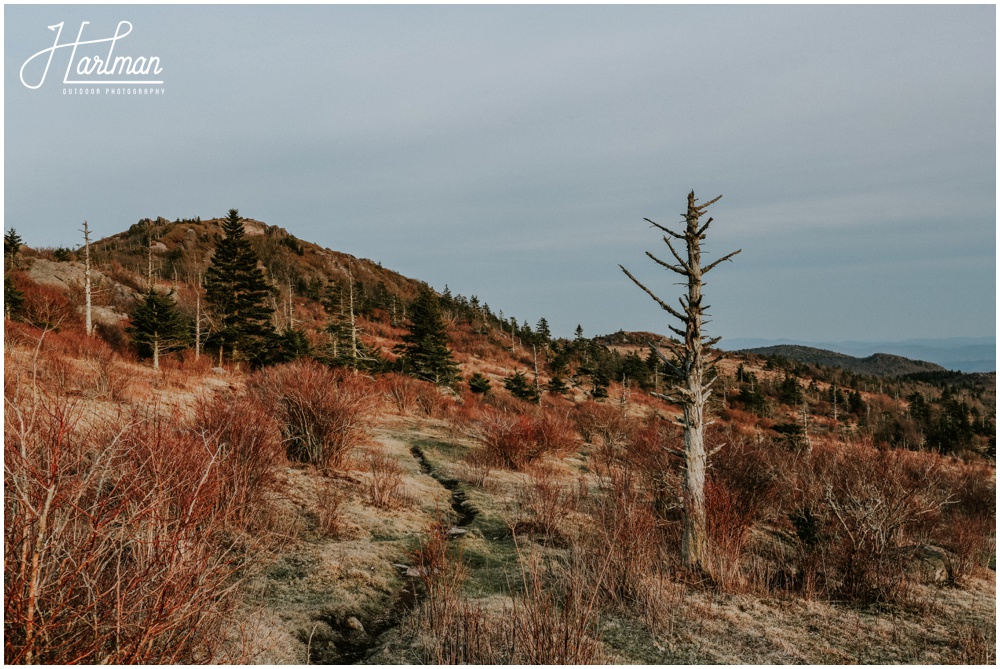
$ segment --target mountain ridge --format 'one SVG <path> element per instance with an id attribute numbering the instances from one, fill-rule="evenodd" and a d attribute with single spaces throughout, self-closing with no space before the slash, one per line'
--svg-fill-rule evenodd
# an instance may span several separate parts
<path id="1" fill-rule="evenodd" d="M 801 346 L 834 352 L 857 358 L 864 358 L 879 352 L 937 364 L 947 369 L 969 373 L 996 371 L 996 348 L 995 337 L 950 337 L 937 339 L 929 338 L 915 338 L 898 341 L 870 341 L 814 342 L 794 339 L 736 338 L 724 339 L 721 343 L 721 348 L 732 351 L 779 346 Z"/>

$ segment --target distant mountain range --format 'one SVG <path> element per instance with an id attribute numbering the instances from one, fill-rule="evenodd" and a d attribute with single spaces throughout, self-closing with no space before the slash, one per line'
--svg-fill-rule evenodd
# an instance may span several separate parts
<path id="1" fill-rule="evenodd" d="M 912 361 L 924 361 L 938 365 L 946 369 L 967 372 L 996 372 L 996 337 L 967 338 L 967 337 L 938 339 L 915 339 L 891 342 L 861 342 L 857 341 L 835 342 L 810 342 L 797 340 L 744 338 L 724 339 L 718 347 L 728 351 L 762 349 L 772 347 L 805 347 L 816 350 L 824 350 L 862 359 L 878 353 L 904 357 Z"/>
<path id="2" fill-rule="evenodd" d="M 832 351 L 797 345 L 781 345 L 777 346 L 743 349 L 741 351 L 767 356 L 773 355 L 802 363 L 809 363 L 832 367 L 837 367 L 854 373 L 873 376 L 894 377 L 924 372 L 947 372 L 942 366 L 928 362 L 911 360 L 905 357 L 889 354 L 877 353 L 865 358 L 859 358 Z"/>

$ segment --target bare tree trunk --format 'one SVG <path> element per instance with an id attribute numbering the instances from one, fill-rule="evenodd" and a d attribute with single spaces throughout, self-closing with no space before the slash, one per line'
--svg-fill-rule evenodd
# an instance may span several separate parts
<path id="1" fill-rule="evenodd" d="M 541 404 L 541 395 L 539 377 L 538 369 L 537 352 L 537 348 L 535 344 L 532 344 L 533 357 L 534 369 L 534 383 L 538 403 Z"/>
<path id="2" fill-rule="evenodd" d="M 153 279 L 153 272 L 152 229 L 151 225 L 147 227 L 147 276 L 148 288 L 151 292 L 154 286 Z"/>
<path id="3" fill-rule="evenodd" d="M 85 239 L 85 327 L 87 336 L 93 336 L 94 332 L 92 316 L 92 298 L 90 253 L 89 226 L 86 220 L 83 225 L 83 231 Z"/>
<path id="4" fill-rule="evenodd" d="M 676 363 L 672 362 L 653 344 L 650 348 L 678 380 L 673 389 L 676 396 L 660 396 L 681 405 L 683 416 L 680 422 L 684 429 L 684 446 L 685 476 L 683 488 L 684 523 L 682 538 L 682 559 L 686 569 L 708 575 L 710 571 L 704 488 L 708 460 L 704 440 L 704 413 L 714 379 L 707 379 L 717 360 L 705 360 L 705 350 L 718 342 L 719 338 L 706 341 L 701 333 L 706 308 L 702 304 L 702 280 L 704 275 L 723 261 L 731 259 L 739 250 L 729 254 L 702 268 L 700 243 L 704 238 L 712 219 L 701 225 L 699 219 L 707 207 L 718 200 L 720 196 L 703 205 L 697 205 L 693 190 L 688 196 L 688 208 L 685 217 L 686 228 L 682 235 L 646 219 L 650 223 L 670 235 L 663 237 L 677 264 L 666 263 L 647 251 L 647 256 L 663 267 L 687 278 L 687 296 L 680 299 L 680 311 L 670 306 L 642 284 L 624 267 L 620 266 L 625 274 L 656 301 L 661 307 L 683 324 L 684 330 L 669 326 L 672 332 L 684 338 L 682 343 L 672 339 L 676 352 Z M 681 257 L 671 244 L 670 237 L 686 242 L 686 258 Z"/>
<path id="5" fill-rule="evenodd" d="M 197 361 L 200 357 L 201 341 L 201 318 L 200 295 L 202 284 L 201 275 L 199 272 L 196 293 L 196 308 L 195 331 L 195 358 Z"/>
<path id="6" fill-rule="evenodd" d="M 154 335 L 152 344 L 153 354 L 153 369 L 159 371 L 159 366 L 160 340 L 158 335 Z"/>
<path id="7" fill-rule="evenodd" d="M 357 331 L 356 327 L 354 303 L 353 275 L 349 267 L 348 269 L 349 285 L 350 332 L 351 343 L 352 369 L 357 370 L 358 353 L 357 340 Z"/>

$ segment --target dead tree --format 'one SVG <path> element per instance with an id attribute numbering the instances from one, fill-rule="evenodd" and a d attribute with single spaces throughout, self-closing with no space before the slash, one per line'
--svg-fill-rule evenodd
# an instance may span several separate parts
<path id="1" fill-rule="evenodd" d="M 684 524 L 682 539 L 682 561 L 689 570 L 709 574 L 709 562 L 704 487 L 708 457 L 704 443 L 705 409 L 714 379 L 711 373 L 718 359 L 708 359 L 705 352 L 722 338 L 706 339 L 702 334 L 703 319 L 709 306 L 702 304 L 703 276 L 722 262 L 730 259 L 741 251 L 730 253 L 702 268 L 700 245 L 712 220 L 700 224 L 700 219 L 709 205 L 720 199 L 722 195 L 698 206 L 693 190 L 688 196 L 688 207 L 684 219 L 687 226 L 681 235 L 650 220 L 645 220 L 667 234 L 663 238 L 677 264 L 666 263 L 647 251 L 647 256 L 659 265 L 687 279 L 687 297 L 681 297 L 679 310 L 663 301 L 622 266 L 623 272 L 666 311 L 681 322 L 683 329 L 668 326 L 672 332 L 683 338 L 683 343 L 671 337 L 674 360 L 670 359 L 653 344 L 649 347 L 674 378 L 673 395 L 658 395 L 681 406 L 684 415 L 679 422 L 684 427 L 684 451 L 685 475 L 683 490 Z M 687 248 L 686 258 L 681 256 L 673 246 L 671 238 L 685 241 Z"/>
<path id="2" fill-rule="evenodd" d="M 85 243 L 85 328 L 87 336 L 94 336 L 94 331 L 92 312 L 92 295 L 91 272 L 90 249 L 89 226 L 86 220 L 83 225 L 83 230 Z"/>

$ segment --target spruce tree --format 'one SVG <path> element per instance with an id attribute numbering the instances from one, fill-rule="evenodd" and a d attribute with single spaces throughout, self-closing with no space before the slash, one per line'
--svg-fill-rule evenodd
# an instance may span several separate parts
<path id="1" fill-rule="evenodd" d="M 551 332 L 547 320 L 543 317 L 541 317 L 536 325 L 535 331 L 541 344 L 547 344 L 551 339 Z"/>
<path id="2" fill-rule="evenodd" d="M 473 393 L 486 395 L 489 394 L 491 387 L 491 382 L 481 372 L 476 372 L 469 378 L 468 383 L 470 389 Z"/>
<path id="3" fill-rule="evenodd" d="M 4 312 L 5 318 L 13 320 L 18 318 L 24 303 L 24 293 L 15 286 L 10 276 L 4 276 Z"/>
<path id="4" fill-rule="evenodd" d="M 17 255 L 23 243 L 23 241 L 14 228 L 10 228 L 8 232 L 4 234 L 4 253 L 5 259 L 9 258 L 13 264 L 16 261 Z"/>
<path id="5" fill-rule="evenodd" d="M 267 302 L 272 290 L 258 264 L 258 257 L 245 235 L 244 228 L 237 209 L 231 209 L 222 225 L 225 236 L 217 242 L 212 262 L 206 273 L 206 297 L 217 318 L 216 329 L 209 340 L 221 351 L 228 350 L 234 360 L 244 359 L 259 363 L 276 335 L 272 326 L 273 309 Z"/>
<path id="6" fill-rule="evenodd" d="M 447 345 L 448 338 L 437 297 L 429 287 L 422 286 L 415 301 L 408 310 L 409 320 L 409 332 L 403 336 L 403 344 L 397 347 L 397 351 L 400 355 L 400 364 L 403 372 L 440 385 L 451 385 L 458 379 L 458 368 Z"/>
<path id="7" fill-rule="evenodd" d="M 132 315 L 131 325 L 126 329 L 141 356 L 152 359 L 154 369 L 159 369 L 159 359 L 161 354 L 188 347 L 190 334 L 187 324 L 178 310 L 170 294 L 163 295 L 150 288 L 140 301 Z"/>
<path id="8" fill-rule="evenodd" d="M 529 402 L 537 402 L 539 398 L 538 390 L 533 385 L 529 383 L 525 375 L 519 369 L 511 376 L 504 378 L 504 387 L 516 398 Z"/>

